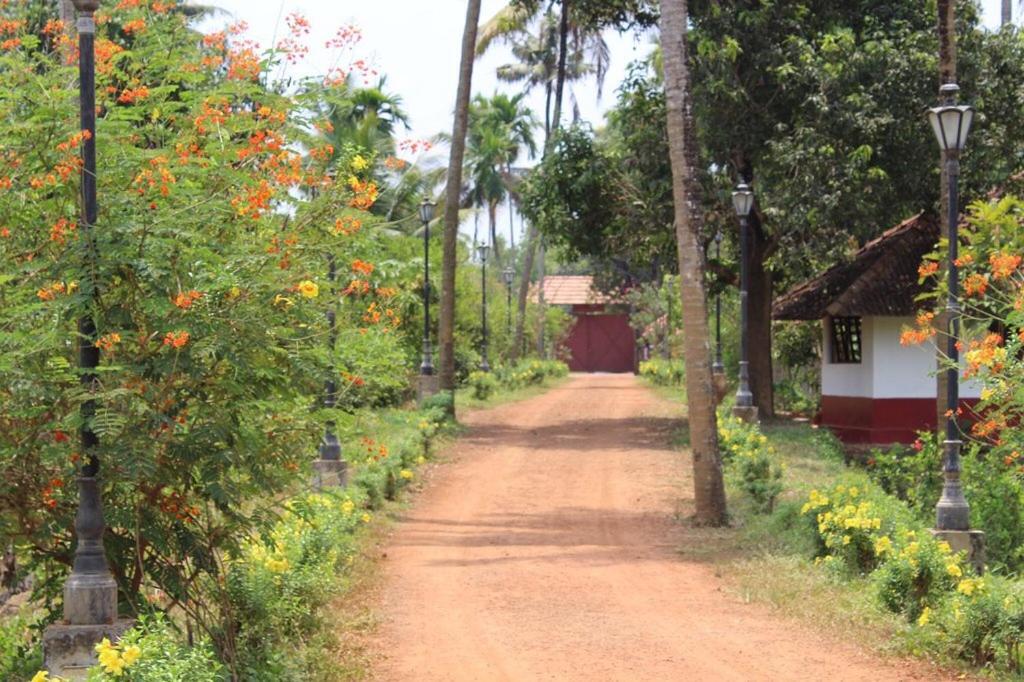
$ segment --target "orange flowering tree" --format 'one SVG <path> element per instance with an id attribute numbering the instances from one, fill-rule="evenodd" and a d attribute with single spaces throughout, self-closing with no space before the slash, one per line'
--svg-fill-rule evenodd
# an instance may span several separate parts
<path id="1" fill-rule="evenodd" d="M 999 199 L 972 204 L 962 234 L 959 267 L 964 328 L 959 341 L 962 377 L 981 382 L 981 401 L 963 419 L 964 440 L 969 444 L 963 462 L 963 478 L 972 517 L 972 526 L 985 530 L 990 560 L 996 565 L 1018 570 L 1024 563 L 1024 435 L 1024 392 L 1020 391 L 1024 381 L 1024 272 L 1021 268 L 1024 251 L 1024 201 L 1010 194 Z M 914 327 L 904 330 L 902 343 L 911 344 L 940 340 L 945 331 L 936 328 L 936 314 L 927 310 L 920 313 Z M 934 281 L 933 294 L 945 301 L 946 285 L 940 274 L 946 247 L 943 243 L 937 251 L 926 258 L 918 270 L 922 280 Z M 928 468 L 938 472 L 938 449 L 919 442 L 919 450 L 935 460 Z"/>
<path id="2" fill-rule="evenodd" d="M 175 0 L 123 0 L 105 3 L 97 18 L 98 142 L 100 217 L 88 243 L 78 228 L 79 183 L 76 45 L 47 2 L 0 2 L 0 352 L 0 535 L 14 542 L 37 576 L 40 595 L 55 600 L 72 557 L 72 536 L 81 403 L 90 398 L 98 405 L 89 427 L 99 436 L 107 522 L 106 548 L 127 609 L 138 608 L 153 587 L 207 630 L 225 632 L 231 614 L 199 596 L 222 584 L 224 566 L 242 542 L 274 519 L 277 499 L 300 481 L 327 419 L 344 420 L 315 406 L 329 371 L 337 372 L 345 408 L 395 398 L 403 379 L 393 368 L 407 363 L 399 328 L 412 274 L 409 266 L 384 267 L 391 246 L 370 234 L 377 219 L 369 212 L 379 195 L 376 158 L 355 148 L 334 149 L 323 142 L 320 100 L 337 85 L 338 74 L 287 91 L 269 75 L 303 56 L 307 24 L 298 15 L 289 18 L 290 35 L 267 52 L 244 37 L 240 26 L 205 37 L 191 29 Z M 97 394 L 85 394 L 75 368 L 76 320 L 87 309 L 97 322 L 102 360 Z M 328 351 L 327 305 L 339 306 L 339 349 Z M 334 254 L 340 279 L 330 287 L 325 254 Z M 378 389 L 370 400 L 358 397 L 373 384 Z"/>

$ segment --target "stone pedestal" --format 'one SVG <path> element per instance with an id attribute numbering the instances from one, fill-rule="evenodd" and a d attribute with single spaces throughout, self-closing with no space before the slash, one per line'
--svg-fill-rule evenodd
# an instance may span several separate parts
<path id="1" fill-rule="evenodd" d="M 347 463 L 343 460 L 329 460 L 319 459 L 312 462 L 313 472 L 312 485 L 315 490 L 323 490 L 329 488 L 342 488 L 347 486 L 348 480 Z"/>
<path id="2" fill-rule="evenodd" d="M 53 676 L 68 680 L 85 680 L 88 668 L 98 664 L 98 657 L 94 647 L 105 638 L 115 643 L 133 626 L 134 620 L 120 620 L 110 624 L 85 625 L 54 624 L 45 629 L 43 636 L 44 668 Z"/>
<path id="3" fill-rule="evenodd" d="M 421 375 L 418 377 L 417 390 L 417 403 L 421 408 L 425 400 L 440 393 L 440 377 L 436 375 Z"/>
<path id="4" fill-rule="evenodd" d="M 732 410 L 732 415 L 747 424 L 754 424 L 758 422 L 759 416 L 759 412 L 757 406 L 734 406 Z"/>
<path id="5" fill-rule="evenodd" d="M 954 553 L 964 552 L 968 562 L 979 574 L 983 574 L 985 569 L 985 541 L 984 532 L 979 530 L 944 530 L 932 529 L 931 533 L 936 539 L 947 542 Z"/>

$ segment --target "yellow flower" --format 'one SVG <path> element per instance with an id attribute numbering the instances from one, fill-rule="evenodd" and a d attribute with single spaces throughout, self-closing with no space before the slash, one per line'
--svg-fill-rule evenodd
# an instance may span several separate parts
<path id="1" fill-rule="evenodd" d="M 349 499 L 347 499 L 342 502 L 341 507 L 342 512 L 347 515 L 351 514 L 355 509 L 355 505 L 353 501 Z"/>
<path id="2" fill-rule="evenodd" d="M 985 584 L 983 578 L 967 578 L 960 581 L 957 586 L 957 591 L 967 596 L 971 596 L 976 592 L 980 592 L 984 590 Z"/>
<path id="3" fill-rule="evenodd" d="M 368 160 L 366 160 L 362 155 L 356 155 L 351 161 L 351 166 L 353 170 L 357 171 L 361 171 L 367 169 L 370 165 Z"/>
<path id="4" fill-rule="evenodd" d="M 926 626 L 930 620 L 931 610 L 929 607 L 925 607 L 917 621 L 917 624 L 922 627 Z"/>
<path id="5" fill-rule="evenodd" d="M 115 648 L 109 648 L 109 642 L 107 642 L 108 648 L 101 651 L 98 645 L 97 650 L 99 653 L 98 660 L 100 665 L 106 672 L 111 674 L 116 677 L 120 676 L 127 665 Z"/>
<path id="6" fill-rule="evenodd" d="M 858 488 L 855 486 L 851 486 L 853 487 L 850 487 L 848 492 L 849 496 L 854 498 L 858 496 L 859 492 Z"/>
<path id="7" fill-rule="evenodd" d="M 959 578 L 962 577 L 962 570 L 958 564 L 954 563 L 949 563 L 946 567 L 947 574 L 955 578 Z"/>
<path id="8" fill-rule="evenodd" d="M 875 554 L 880 557 L 887 553 L 892 551 L 892 542 L 890 536 L 882 536 L 875 541 L 874 546 Z"/>
<path id="9" fill-rule="evenodd" d="M 275 305 L 279 305 L 285 308 L 292 307 L 293 303 L 290 299 L 280 295 L 276 295 L 273 301 Z"/>
<path id="10" fill-rule="evenodd" d="M 39 671 L 31 678 L 31 682 L 52 682 L 47 671 Z"/>
<path id="11" fill-rule="evenodd" d="M 364 512 L 361 517 L 361 521 L 364 523 L 369 523 L 371 519 L 371 517 L 369 513 Z"/>
<path id="12" fill-rule="evenodd" d="M 282 557 L 283 558 L 268 558 L 265 563 L 266 568 L 274 573 L 283 573 L 289 569 L 290 565 L 287 559 Z"/>
<path id="13" fill-rule="evenodd" d="M 420 455 L 421 456 L 417 457 L 416 463 L 418 464 L 422 464 L 426 462 L 426 458 L 424 456 Z"/>
<path id="14" fill-rule="evenodd" d="M 414 476 L 413 472 L 407 469 L 402 469 L 399 474 L 400 478 L 407 480 L 411 480 Z"/>
<path id="15" fill-rule="evenodd" d="M 126 666 L 131 666 L 141 657 L 141 649 L 136 645 L 130 645 L 125 647 L 122 656 Z"/>
<path id="16" fill-rule="evenodd" d="M 319 288 L 317 284 L 309 280 L 305 280 L 298 285 L 298 289 L 302 296 L 309 299 L 316 298 L 319 293 Z"/>

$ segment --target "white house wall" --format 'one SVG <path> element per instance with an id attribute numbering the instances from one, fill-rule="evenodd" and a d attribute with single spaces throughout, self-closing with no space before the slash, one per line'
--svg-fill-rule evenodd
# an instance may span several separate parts
<path id="1" fill-rule="evenodd" d="M 829 319 L 823 320 L 824 355 L 822 365 L 822 395 L 873 398 L 874 364 L 874 344 L 870 342 L 873 331 L 873 318 L 863 318 L 862 323 L 862 362 L 858 364 L 846 363 L 832 364 L 832 340 Z"/>
<path id="2" fill-rule="evenodd" d="M 892 317 L 867 317 L 862 319 L 862 364 L 831 364 L 831 335 L 827 319 L 824 323 L 825 351 L 822 366 L 822 395 L 877 398 L 917 398 L 934 399 L 936 395 L 935 346 L 931 344 L 902 346 L 899 341 L 903 329 L 914 325 L 914 318 Z M 961 380 L 960 398 L 979 398 L 981 386 L 977 382 Z"/>

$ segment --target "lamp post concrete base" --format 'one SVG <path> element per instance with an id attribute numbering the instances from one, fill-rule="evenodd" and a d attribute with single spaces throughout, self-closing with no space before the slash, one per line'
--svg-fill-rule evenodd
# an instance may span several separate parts
<path id="1" fill-rule="evenodd" d="M 932 529 L 931 534 L 938 540 L 947 542 L 954 553 L 964 552 L 968 562 L 979 575 L 984 574 L 986 557 L 984 532 L 979 530 L 946 530 Z"/>
<path id="2" fill-rule="evenodd" d="M 417 388 L 417 403 L 421 408 L 424 402 L 431 397 L 440 393 L 440 377 L 436 375 L 420 375 L 418 379 Z"/>
<path id="3" fill-rule="evenodd" d="M 732 407 L 732 415 L 741 421 L 748 424 L 756 424 L 759 419 L 759 412 L 757 406 L 737 406 Z"/>
<path id="4" fill-rule="evenodd" d="M 347 464 L 344 460 L 336 459 L 327 460 L 323 459 L 313 460 L 312 466 L 313 470 L 312 487 L 318 491 L 330 488 L 343 488 L 347 486 L 348 480 L 348 473 Z"/>
<path id="5" fill-rule="evenodd" d="M 86 679 L 88 669 L 98 663 L 98 656 L 94 647 L 105 638 L 115 644 L 135 623 L 131 620 L 119 620 L 111 624 L 73 625 L 58 623 L 47 627 L 43 635 L 44 667 L 53 676 L 68 680 L 82 680 Z"/>

